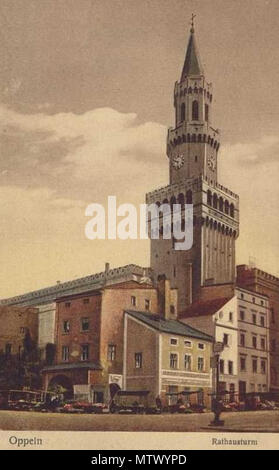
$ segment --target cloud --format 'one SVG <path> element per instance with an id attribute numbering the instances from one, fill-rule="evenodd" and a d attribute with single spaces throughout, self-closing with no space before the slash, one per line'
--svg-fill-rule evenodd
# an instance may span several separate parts
<path id="1" fill-rule="evenodd" d="M 134 182 L 131 178 L 136 178 L 138 182 L 150 171 L 150 167 L 160 166 L 164 152 L 166 130 L 164 126 L 152 122 L 138 123 L 136 113 L 121 113 L 110 108 L 99 108 L 80 115 L 69 113 L 62 113 L 51 115 L 42 113 L 30 114 L 21 114 L 1 104 L 0 110 L 1 154 L 1 167 L 9 172 L 9 182 L 0 178 L 0 184 L 7 184 L 32 187 L 43 186 L 54 190 L 60 196 L 72 198 L 80 198 L 81 194 L 86 199 L 96 196 L 99 192 L 98 185 L 116 193 L 122 182 L 127 190 L 134 188 Z"/>
<path id="2" fill-rule="evenodd" d="M 278 166 L 279 140 L 278 136 L 267 136 L 257 141 L 249 143 L 240 143 L 233 145 L 225 145 L 222 149 L 219 156 L 219 168 L 220 182 L 233 191 L 239 194 L 240 200 L 240 236 L 237 245 L 237 259 L 238 263 L 248 262 L 250 256 L 256 257 L 258 266 L 265 270 L 270 271 L 278 275 L 279 251 L 279 243 L 278 234 L 279 228 L 278 211 L 279 191 L 278 178 L 279 170 Z"/>

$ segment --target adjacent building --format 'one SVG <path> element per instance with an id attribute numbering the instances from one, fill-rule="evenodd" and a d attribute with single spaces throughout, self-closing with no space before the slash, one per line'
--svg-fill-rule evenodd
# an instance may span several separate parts
<path id="1" fill-rule="evenodd" d="M 171 402 L 173 396 L 183 391 L 196 392 L 196 401 L 209 406 L 212 383 L 210 360 L 212 352 L 212 344 L 213 338 L 209 335 L 177 320 L 169 317 L 156 314 L 150 314 L 140 311 L 126 310 L 125 315 L 124 342 L 124 389 L 131 390 L 146 390 L 150 392 L 150 399 L 155 400 L 159 396 L 163 402 Z"/>
<path id="2" fill-rule="evenodd" d="M 65 282 L 58 281 L 56 285 L 45 288 L 24 294 L 5 299 L 0 300 L 0 306 L 16 306 L 21 307 L 30 306 L 38 308 L 38 344 L 40 351 L 41 360 L 48 360 L 46 353 L 47 346 L 54 343 L 55 337 L 55 327 L 56 299 L 65 296 L 89 291 L 93 289 L 101 288 L 105 285 L 114 285 L 115 283 L 124 282 L 132 280 L 139 281 L 145 280 L 150 283 L 151 282 L 151 270 L 148 268 L 144 268 L 133 264 L 111 269 L 108 263 L 106 263 L 104 272 L 93 274 L 80 278 Z"/>
<path id="3" fill-rule="evenodd" d="M 271 391 L 279 391 L 279 278 L 265 272 L 255 267 L 245 265 L 237 266 L 237 285 L 240 287 L 268 297 L 269 303 L 269 313 L 268 317 L 269 327 L 269 334 L 268 349 L 270 356 L 270 387 Z"/>
<path id="4" fill-rule="evenodd" d="M 112 285 L 105 286 L 101 289 L 92 290 L 88 292 L 60 297 L 56 302 L 56 313 L 55 334 L 56 354 L 54 364 L 48 366 L 43 370 L 45 390 L 56 384 L 58 384 L 67 390 L 66 395 L 81 398 L 85 398 L 93 402 L 109 401 L 112 391 L 119 387 L 123 389 L 123 352 L 124 310 L 130 308 L 138 308 L 147 312 L 158 312 L 157 290 L 150 284 L 143 279 L 141 283 L 133 280 Z"/>
<path id="5" fill-rule="evenodd" d="M 0 323 L 1 327 L 0 336 L 0 353 L 4 354 L 7 356 L 16 356 L 20 358 L 23 351 L 24 339 L 27 333 L 29 334 L 31 339 L 36 346 L 38 343 L 38 311 L 36 308 L 28 307 L 0 306 Z"/>
<path id="6" fill-rule="evenodd" d="M 238 311 L 238 366 L 239 394 L 243 396 L 244 393 L 251 392 L 267 392 L 270 388 L 269 337 L 269 301 L 267 296 L 252 292 L 242 288 L 237 288 L 236 292 Z"/>
<path id="7" fill-rule="evenodd" d="M 230 391 L 232 395 L 238 391 L 238 330 L 237 307 L 237 296 L 230 297 L 222 297 L 198 302 L 191 305 L 182 313 L 179 316 L 180 321 L 192 326 L 205 332 L 209 335 L 213 337 L 215 342 L 220 342 L 224 344 L 224 348 L 220 355 L 219 364 L 219 390 L 223 390 Z"/>

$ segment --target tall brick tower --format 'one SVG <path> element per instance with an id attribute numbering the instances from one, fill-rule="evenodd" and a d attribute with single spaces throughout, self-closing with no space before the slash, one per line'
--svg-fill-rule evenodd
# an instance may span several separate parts
<path id="1" fill-rule="evenodd" d="M 169 185 L 146 194 L 147 204 L 155 203 L 159 206 L 163 203 L 193 204 L 194 214 L 194 238 L 193 247 L 186 251 L 178 251 L 174 249 L 174 239 L 163 239 L 161 233 L 159 239 L 151 239 L 151 265 L 156 277 L 165 274 L 171 281 L 171 288 L 178 288 L 178 311 L 182 310 L 189 304 L 198 299 L 201 286 L 232 282 L 235 278 L 235 242 L 239 232 L 239 197 L 218 182 L 217 172 L 220 141 L 219 131 L 212 126 L 213 115 L 212 106 L 213 100 L 212 85 L 206 81 L 196 42 L 193 21 L 180 81 L 174 84 L 175 127 L 168 130 L 167 143 L 167 156 L 169 160 Z"/>

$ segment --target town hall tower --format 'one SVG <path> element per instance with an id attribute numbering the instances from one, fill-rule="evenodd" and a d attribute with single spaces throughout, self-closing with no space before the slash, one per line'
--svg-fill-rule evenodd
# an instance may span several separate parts
<path id="1" fill-rule="evenodd" d="M 160 229 L 160 239 L 151 239 L 151 266 L 157 280 L 160 275 L 165 275 L 171 282 L 171 288 L 178 288 L 178 310 L 181 311 L 188 305 L 199 298 L 200 288 L 203 286 L 233 282 L 235 278 L 235 241 L 239 233 L 239 197 L 218 182 L 218 153 L 220 146 L 220 133 L 213 125 L 213 97 L 212 84 L 207 82 L 197 47 L 193 21 L 180 80 L 174 84 L 175 127 L 168 130 L 167 143 L 167 156 L 169 160 L 169 185 L 146 194 L 147 205 L 154 203 L 159 206 L 164 203 L 193 204 L 194 216 L 194 240 L 192 248 L 186 251 L 176 251 L 174 238 L 164 240 Z M 162 214 L 160 218 L 162 224 Z"/>

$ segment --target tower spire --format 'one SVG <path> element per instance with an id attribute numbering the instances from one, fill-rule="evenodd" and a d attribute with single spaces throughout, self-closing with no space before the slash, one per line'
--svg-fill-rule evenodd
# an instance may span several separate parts
<path id="1" fill-rule="evenodd" d="M 192 14 L 191 21 L 190 37 L 189 38 L 187 49 L 185 60 L 182 72 L 181 79 L 182 80 L 189 76 L 196 75 L 203 75 L 203 69 L 199 55 L 195 37 L 194 23 L 194 19 L 197 15 Z"/>

